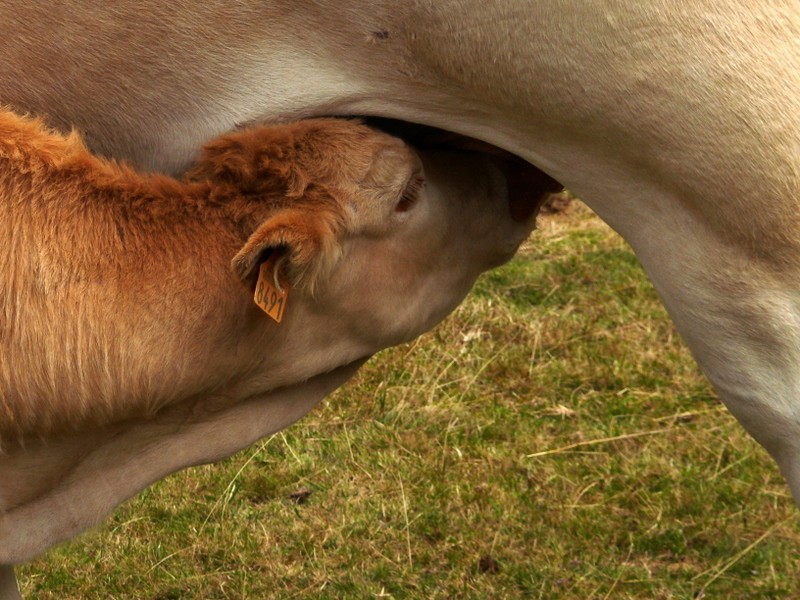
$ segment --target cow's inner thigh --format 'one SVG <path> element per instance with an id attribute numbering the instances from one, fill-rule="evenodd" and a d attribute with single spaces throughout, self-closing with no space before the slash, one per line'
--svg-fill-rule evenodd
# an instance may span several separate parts
<path id="1" fill-rule="evenodd" d="M 649 202 L 627 204 L 628 214 L 607 210 L 603 216 L 630 242 L 650 277 L 681 334 L 721 399 L 752 436 L 763 445 L 776 460 L 789 483 L 796 501 L 800 504 L 800 265 L 800 250 L 787 240 L 780 259 L 759 251 L 757 244 L 738 243 L 721 235 L 720 221 L 712 223 L 701 213 L 669 198 L 656 206 L 649 197 L 650 214 L 636 213 Z M 797 255 L 798 261 L 786 259 Z"/>

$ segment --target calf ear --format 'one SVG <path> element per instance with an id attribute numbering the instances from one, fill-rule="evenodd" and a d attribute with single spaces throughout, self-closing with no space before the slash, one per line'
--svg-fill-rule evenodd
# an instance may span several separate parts
<path id="1" fill-rule="evenodd" d="M 294 208 L 284 210 L 268 219 L 259 226 L 232 260 L 232 268 L 242 281 L 247 281 L 255 276 L 259 266 L 269 252 L 285 249 L 288 258 L 286 274 L 292 287 L 303 283 L 312 287 L 323 271 L 331 267 L 338 257 L 338 246 L 335 241 L 334 220 L 322 210 L 314 211 Z"/>

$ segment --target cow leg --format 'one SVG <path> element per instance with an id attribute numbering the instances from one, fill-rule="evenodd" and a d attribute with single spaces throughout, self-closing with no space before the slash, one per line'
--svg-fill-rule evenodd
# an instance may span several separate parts
<path id="1" fill-rule="evenodd" d="M 0 565 L 0 600 L 22 600 L 18 587 L 14 571 L 13 565 Z"/>
<path id="2" fill-rule="evenodd" d="M 787 480 L 796 501 L 800 505 L 800 269 L 773 265 L 765 266 L 759 257 L 710 238 L 699 238 L 682 235 L 666 246 L 673 255 L 668 261 L 650 254 L 660 249 L 650 246 L 638 253 L 682 336 L 723 402 L 748 431 L 773 456 Z"/>
<path id="3" fill-rule="evenodd" d="M 593 207 L 630 243 L 648 273 L 678 329 L 723 402 L 748 431 L 775 459 L 800 505 L 800 237 L 791 228 L 795 210 L 790 199 L 783 205 L 785 230 L 775 221 L 770 232 L 761 224 L 757 201 L 751 211 L 735 211 L 723 205 L 712 215 L 701 207 L 649 189 L 646 195 L 626 199 L 623 204 L 593 203 Z M 774 210 L 780 199 L 776 199 L 770 209 Z"/>
<path id="4" fill-rule="evenodd" d="M 800 290 L 795 287 L 795 282 L 800 282 L 800 271 L 794 269 L 769 273 L 761 269 L 756 258 L 719 245 L 684 241 L 687 245 L 680 252 L 681 258 L 665 265 L 647 261 L 649 271 L 656 287 L 682 335 L 722 401 L 755 439 L 764 446 L 777 462 L 791 489 L 796 502 L 800 503 Z M 696 254 L 687 257 L 693 246 Z"/>

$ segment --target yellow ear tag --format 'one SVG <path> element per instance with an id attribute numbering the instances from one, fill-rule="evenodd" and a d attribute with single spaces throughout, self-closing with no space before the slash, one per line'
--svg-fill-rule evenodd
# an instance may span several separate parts
<path id="1" fill-rule="evenodd" d="M 289 287 L 285 278 L 276 268 L 277 259 L 274 255 L 261 264 L 254 297 L 255 303 L 275 321 L 280 324 L 286 307 Z"/>

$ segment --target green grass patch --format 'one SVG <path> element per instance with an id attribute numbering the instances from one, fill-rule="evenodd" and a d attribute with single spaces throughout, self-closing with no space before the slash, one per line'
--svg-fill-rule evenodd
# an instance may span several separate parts
<path id="1" fill-rule="evenodd" d="M 800 524 L 787 489 L 773 463 L 719 404 L 674 330 L 628 246 L 580 204 L 561 215 L 542 218 L 539 229 L 510 264 L 483 277 L 468 300 L 436 330 L 409 345 L 388 350 L 369 362 L 356 379 L 293 427 L 220 464 L 178 473 L 125 504 L 104 526 L 20 569 L 23 591 L 34 599 L 335 598 L 598 598 L 800 598 Z"/>

